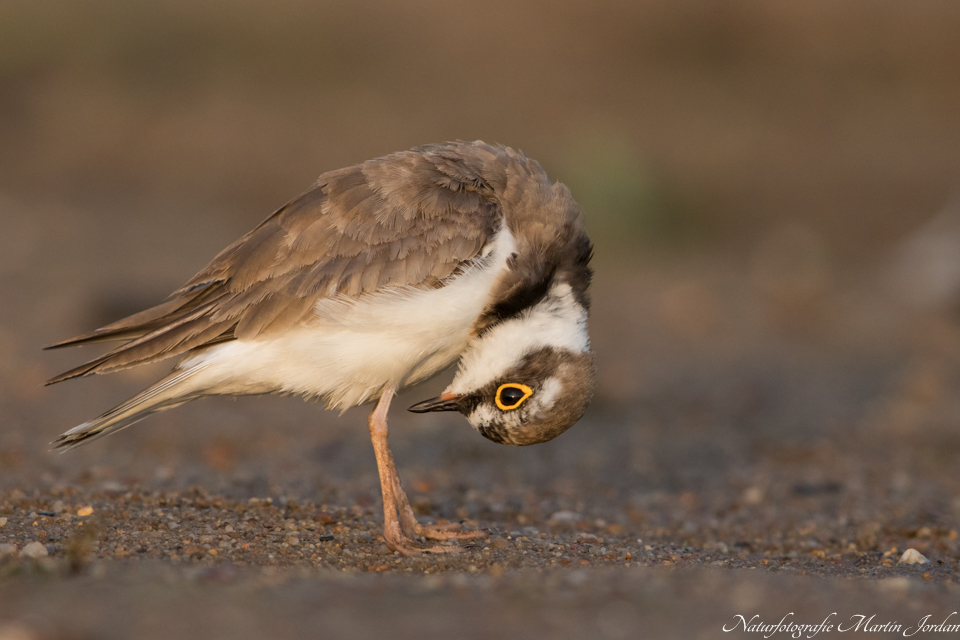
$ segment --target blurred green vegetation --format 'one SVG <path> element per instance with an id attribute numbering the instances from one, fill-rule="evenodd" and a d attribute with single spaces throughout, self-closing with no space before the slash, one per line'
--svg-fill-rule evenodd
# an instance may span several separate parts
<path id="1" fill-rule="evenodd" d="M 596 130 L 571 141 L 568 150 L 560 162 L 555 177 L 569 186 L 587 215 L 588 227 L 595 244 L 622 256 L 631 249 L 642 248 L 644 252 L 674 250 L 701 239 L 708 225 L 705 213 L 698 209 L 693 197 L 672 191 L 671 186 L 624 135 L 612 130 Z"/>

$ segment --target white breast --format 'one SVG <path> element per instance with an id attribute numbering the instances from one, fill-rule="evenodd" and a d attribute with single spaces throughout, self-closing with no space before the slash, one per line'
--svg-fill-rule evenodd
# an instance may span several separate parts
<path id="1" fill-rule="evenodd" d="M 281 393 L 299 394 L 325 399 L 328 406 L 345 409 L 376 397 L 385 387 L 411 384 L 425 379 L 447 366 L 462 354 L 470 338 L 470 329 L 486 305 L 493 285 L 515 247 L 514 239 L 504 227 L 492 243 L 488 260 L 468 270 L 444 287 L 436 289 L 392 288 L 356 299 L 336 298 L 322 300 L 316 307 L 316 316 L 305 326 L 274 336 L 246 341 L 240 340 L 225 343 L 182 361 L 181 370 L 204 365 L 194 378 L 194 385 L 208 393 L 238 394 Z"/>

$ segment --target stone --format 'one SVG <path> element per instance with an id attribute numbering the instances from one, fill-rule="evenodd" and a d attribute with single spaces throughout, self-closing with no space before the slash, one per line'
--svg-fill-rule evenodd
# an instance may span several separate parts
<path id="1" fill-rule="evenodd" d="M 48 552 L 45 546 L 41 543 L 37 541 L 33 541 L 24 546 L 24 547 L 20 552 L 20 557 L 32 558 L 36 559 L 48 556 Z"/>
<path id="2" fill-rule="evenodd" d="M 553 513 L 547 522 L 554 523 L 575 523 L 581 519 L 581 515 L 572 511 L 563 510 Z"/>
<path id="3" fill-rule="evenodd" d="M 928 564 L 930 561 L 918 551 L 916 549 L 910 548 L 905 551 L 899 559 L 899 563 L 904 564 Z"/>

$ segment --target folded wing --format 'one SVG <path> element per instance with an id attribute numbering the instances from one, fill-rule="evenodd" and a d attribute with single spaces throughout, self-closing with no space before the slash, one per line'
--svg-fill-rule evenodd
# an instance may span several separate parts
<path id="1" fill-rule="evenodd" d="M 480 143 L 446 143 L 395 154 L 320 176 L 315 186 L 277 211 L 260 225 L 220 253 L 206 268 L 157 306 L 89 333 L 48 347 L 54 348 L 113 340 L 127 341 L 112 351 L 50 380 L 48 384 L 95 373 L 106 373 L 162 359 L 229 340 L 247 339 L 282 330 L 303 322 L 319 299 L 335 296 L 355 297 L 391 286 L 438 287 L 480 254 L 500 226 L 502 215 L 494 190 L 483 178 L 481 167 L 496 165 L 505 149 Z"/>

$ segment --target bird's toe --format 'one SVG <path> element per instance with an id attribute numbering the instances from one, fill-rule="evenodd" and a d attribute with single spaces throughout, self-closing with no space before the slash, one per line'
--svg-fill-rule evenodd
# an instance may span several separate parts
<path id="1" fill-rule="evenodd" d="M 471 531 L 460 531 L 458 523 L 447 523 L 433 526 L 421 526 L 418 533 L 422 537 L 431 540 L 443 541 L 450 540 L 469 540 L 481 538 L 489 536 L 486 532 L 477 530 Z"/>

